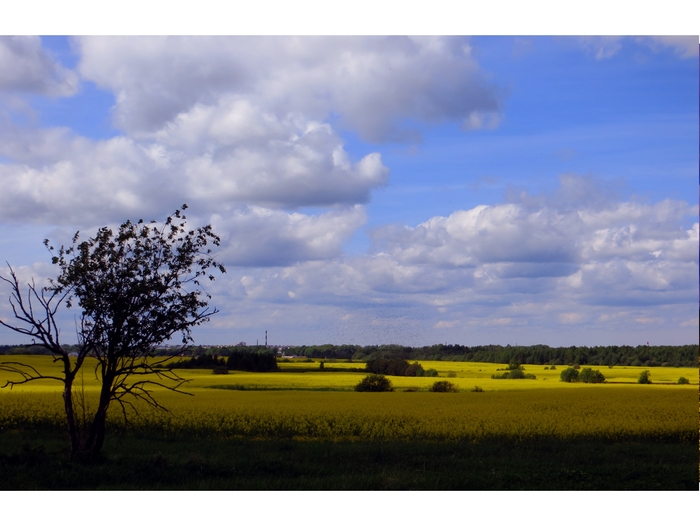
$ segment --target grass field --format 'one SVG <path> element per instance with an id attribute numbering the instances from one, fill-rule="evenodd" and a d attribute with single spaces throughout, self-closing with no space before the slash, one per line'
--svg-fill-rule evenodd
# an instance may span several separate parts
<path id="1" fill-rule="evenodd" d="M 387 393 L 354 393 L 353 386 L 366 374 L 352 370 L 363 366 L 362 363 L 324 362 L 325 371 L 318 371 L 318 363 L 281 363 L 282 372 L 212 374 L 211 370 L 177 370 L 189 383 L 183 389 L 194 396 L 182 395 L 165 390 L 156 393 L 160 402 L 171 411 L 159 412 L 146 408 L 130 418 L 132 426 L 127 429 L 116 409 L 110 414 L 110 425 L 119 437 L 104 449 L 122 462 L 132 461 L 134 457 L 147 454 L 148 461 L 163 461 L 174 471 L 191 468 L 181 462 L 175 451 L 185 443 L 194 444 L 207 468 L 218 475 L 216 450 L 257 442 L 261 463 L 272 461 L 292 472 L 295 461 L 289 454 L 314 455 L 303 462 L 316 464 L 325 482 L 310 478 L 300 484 L 306 488 L 693 488 L 698 476 L 698 369 L 651 368 L 652 386 L 635 384 L 641 368 L 598 367 L 610 382 L 605 384 L 561 383 L 558 375 L 565 367 L 545 371 L 543 366 L 524 366 L 537 380 L 494 380 L 490 376 L 506 366 L 485 363 L 421 362 L 425 369 L 436 368 L 440 378 L 391 377 L 396 391 Z M 6 456 L 0 457 L 5 471 L 23 463 L 25 469 L 33 462 L 41 464 L 61 453 L 63 417 L 59 382 L 42 382 L 0 391 L 0 439 Z M 426 466 L 422 475 L 415 475 L 412 455 L 426 458 L 428 449 L 452 456 L 454 466 L 474 468 L 482 454 L 482 470 L 507 469 L 512 474 L 510 480 L 493 475 L 448 473 L 440 456 L 433 459 L 442 465 L 442 477 Z M 383 450 L 390 452 L 391 461 L 382 464 L 391 479 L 405 480 L 393 485 L 382 478 L 356 476 L 342 446 L 353 446 L 371 459 Z M 260 474 L 236 483 L 210 480 L 194 487 L 271 487 Z M 515 465 L 511 450 L 538 447 L 542 467 L 531 457 Z M 460 387 L 458 393 L 432 393 L 426 390 L 434 381 L 447 379 Z M 48 373 L 54 366 L 46 356 L 22 356 L 22 361 Z M 597 452 L 613 462 L 607 475 L 582 455 Z M 88 366 L 84 381 L 87 402 L 96 395 L 99 384 Z M 586 484 L 576 484 L 574 472 L 588 476 Z M 324 466 L 322 458 L 336 457 L 336 467 Z M 559 472 L 564 477 L 546 481 L 545 473 Z M 530 487 L 519 486 L 513 479 L 530 479 Z M 675 384 L 682 375 L 692 382 L 688 385 Z M 124 449 L 126 442 L 135 455 L 131 461 Z M 675 465 L 673 474 L 658 465 Z M 36 444 L 25 448 L 28 435 Z M 273 485 L 278 488 L 295 488 L 295 485 Z M 300 462 L 296 472 L 307 472 Z M 172 473 L 171 486 L 178 486 Z M 9 376 L 0 372 L 0 382 Z M 484 392 L 472 392 L 478 385 Z"/>

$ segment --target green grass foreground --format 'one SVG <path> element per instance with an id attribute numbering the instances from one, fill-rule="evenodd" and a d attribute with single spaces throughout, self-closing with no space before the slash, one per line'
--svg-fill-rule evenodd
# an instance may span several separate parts
<path id="1" fill-rule="evenodd" d="M 109 437 L 102 459 L 90 464 L 67 461 L 65 437 L 60 431 L 15 431 L 0 433 L 0 489 L 5 490 L 697 490 L 698 450 L 695 443 L 677 443 L 644 441 L 614 442 L 606 440 L 566 440 L 548 439 L 517 441 L 502 439 L 488 439 L 478 442 L 441 443 L 418 441 L 386 441 L 364 442 L 188 438 L 138 433 Z"/>

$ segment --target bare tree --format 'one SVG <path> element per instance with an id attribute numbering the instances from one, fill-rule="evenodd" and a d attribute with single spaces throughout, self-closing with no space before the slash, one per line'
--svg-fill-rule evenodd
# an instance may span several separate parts
<path id="1" fill-rule="evenodd" d="M 10 279 L 0 276 L 11 288 L 10 302 L 15 322 L 0 321 L 1 325 L 32 339 L 33 343 L 49 350 L 63 371 L 55 375 L 45 375 L 32 366 L 18 362 L 0 363 L 0 370 L 18 373 L 18 379 L 7 381 L 3 387 L 12 387 L 41 379 L 53 379 L 63 383 L 63 397 L 72 459 L 78 455 L 92 458 L 98 455 L 104 443 L 107 413 L 113 402 L 118 403 L 126 420 L 128 406 L 135 409 L 134 400 L 141 400 L 156 408 L 165 409 L 152 395 L 152 387 L 157 385 L 180 393 L 185 380 L 153 359 L 156 347 L 180 332 L 184 346 L 193 342 L 190 329 L 205 322 L 218 311 L 207 306 L 210 295 L 203 291 L 200 281 L 203 277 L 214 281 L 213 270 L 226 271 L 214 258 L 207 244 L 220 245 L 220 238 L 213 233 L 210 225 L 190 230 L 186 229 L 186 216 L 178 210 L 161 225 L 124 222 L 116 234 L 106 227 L 99 229 L 95 237 L 79 243 L 79 232 L 74 236 L 72 246 L 54 251 L 48 240 L 43 241 L 52 255 L 52 263 L 60 268 L 59 276 L 41 289 L 32 280 L 23 296 L 19 280 L 10 265 Z M 86 362 L 95 362 L 94 373 L 101 383 L 99 398 L 95 410 L 85 418 L 75 412 L 78 405 L 83 412 L 85 404 L 75 386 L 77 376 Z M 76 329 L 78 338 L 77 357 L 61 344 L 57 316 L 61 305 L 71 308 L 75 302 L 81 311 Z"/>

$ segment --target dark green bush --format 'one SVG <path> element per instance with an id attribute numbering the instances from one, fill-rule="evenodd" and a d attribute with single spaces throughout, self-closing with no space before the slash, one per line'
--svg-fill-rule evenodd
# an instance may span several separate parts
<path id="1" fill-rule="evenodd" d="M 362 379 L 355 387 L 355 391 L 360 392 L 388 392 L 393 391 L 391 381 L 383 375 L 377 374 L 370 374 Z"/>
<path id="2" fill-rule="evenodd" d="M 561 372 L 560 376 L 560 380 L 564 382 L 574 382 L 578 381 L 579 375 L 579 371 L 572 367 L 569 367 Z"/>
<path id="3" fill-rule="evenodd" d="M 429 389 L 430 392 L 457 392 L 458 390 L 457 386 L 451 382 L 445 381 L 436 381 Z"/>
<path id="4" fill-rule="evenodd" d="M 212 369 L 213 374 L 227 374 L 229 373 L 229 369 L 225 366 L 217 366 Z"/>
<path id="5" fill-rule="evenodd" d="M 474 386 L 474 388 L 470 391 L 475 392 L 483 392 L 483 390 L 482 388 L 478 386 Z"/>
<path id="6" fill-rule="evenodd" d="M 640 384 L 651 384 L 652 382 L 650 379 L 650 372 L 647 370 L 643 370 L 645 371 L 641 372 L 638 378 L 637 382 Z"/>
<path id="7" fill-rule="evenodd" d="M 419 371 L 422 375 L 423 370 L 422 365 L 416 362 L 415 362 L 411 364 L 405 369 L 405 375 L 408 376 L 414 377 L 419 375 Z"/>
<path id="8" fill-rule="evenodd" d="M 601 383 L 605 381 L 604 375 L 598 370 L 593 370 L 590 368 L 582 368 L 579 374 L 578 380 L 582 382 L 589 383 Z"/>
<path id="9" fill-rule="evenodd" d="M 507 374 L 507 379 L 524 379 L 525 375 L 522 369 L 523 368 L 514 368 L 516 369 L 511 369 Z"/>
<path id="10" fill-rule="evenodd" d="M 493 379 L 536 379 L 536 376 L 532 374 L 528 374 L 524 373 L 522 367 L 517 369 L 513 369 L 508 372 L 504 372 L 503 374 L 495 374 L 490 377 Z"/>
<path id="11" fill-rule="evenodd" d="M 438 372 L 434 369 L 429 369 L 424 371 L 424 377 L 438 377 Z"/>
<path id="12" fill-rule="evenodd" d="M 689 380 L 686 378 L 682 376 L 678 379 L 677 383 L 680 384 L 689 384 Z"/>

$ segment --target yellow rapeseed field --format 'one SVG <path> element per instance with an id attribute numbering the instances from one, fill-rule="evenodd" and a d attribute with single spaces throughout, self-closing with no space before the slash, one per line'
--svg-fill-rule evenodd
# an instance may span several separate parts
<path id="1" fill-rule="evenodd" d="M 563 366 L 552 372 L 537 366 L 526 366 L 526 372 L 536 374 L 537 380 L 494 380 L 489 377 L 505 366 L 484 363 L 424 362 L 423 367 L 439 370 L 441 381 L 451 371 L 449 380 L 460 386 L 460 393 L 408 392 L 409 387 L 428 388 L 437 378 L 391 378 L 397 391 L 389 393 L 358 393 L 350 390 L 364 375 L 350 372 L 303 372 L 257 373 L 233 372 L 227 375 L 215 375 L 209 370 L 180 370 L 181 375 L 191 381 L 184 389 L 195 396 L 182 395 L 163 390 L 156 393 L 158 398 L 171 412 L 159 412 L 145 407 L 132 420 L 134 426 L 176 433 L 182 432 L 227 437 L 363 440 L 389 439 L 474 440 L 496 436 L 523 439 L 542 437 L 570 438 L 595 437 L 610 439 L 648 438 L 693 440 L 698 438 L 697 401 L 698 369 L 652 369 L 652 382 L 675 381 L 682 374 L 694 383 L 690 385 L 638 385 L 634 383 L 641 369 L 599 369 L 610 379 L 628 384 L 569 384 L 558 381 Z M 5 429 L 51 422 L 61 424 L 63 418 L 59 382 L 24 386 L 0 390 L 0 427 Z M 87 367 L 84 381 L 87 400 L 96 394 L 98 383 Z M 22 356 L 22 361 L 45 370 L 52 368 L 50 358 Z M 115 409 L 110 414 L 112 425 L 121 426 L 121 413 Z M 358 363 L 327 363 L 325 367 L 359 367 Z M 318 363 L 293 363 L 296 369 L 318 367 Z M 485 391 L 478 393 L 470 391 L 477 384 Z M 2 373 L 0 379 L 3 383 L 8 374 Z"/>

